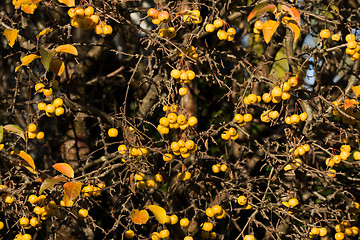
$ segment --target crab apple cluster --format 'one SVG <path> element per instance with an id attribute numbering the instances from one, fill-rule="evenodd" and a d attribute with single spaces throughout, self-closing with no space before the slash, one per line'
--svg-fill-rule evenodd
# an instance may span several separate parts
<path id="1" fill-rule="evenodd" d="M 351 154 L 351 146 L 346 144 L 345 144 L 340 147 L 340 154 L 337 154 L 331 157 L 332 158 L 327 158 L 325 161 L 326 166 L 330 168 L 331 168 L 340 164 L 342 160 L 343 161 L 347 161 Z M 358 157 L 356 152 L 355 150 L 353 157 L 354 155 L 354 160 L 356 155 L 357 159 Z M 333 169 L 332 168 L 332 172 L 335 171 L 334 173 L 336 173 L 337 172 Z"/>
<path id="2" fill-rule="evenodd" d="M 155 188 L 157 188 L 159 184 L 163 181 L 163 179 L 162 175 L 158 174 L 154 175 L 156 176 L 148 175 L 147 175 L 141 172 L 137 172 L 134 176 L 134 178 L 136 182 L 136 187 L 141 190 L 145 190 L 145 189 L 149 190 Z"/>
<path id="3" fill-rule="evenodd" d="M 285 165 L 283 169 L 285 170 L 283 171 L 288 171 L 297 169 L 299 167 L 303 164 L 302 160 L 300 158 L 296 158 L 290 163 Z"/>
<path id="4" fill-rule="evenodd" d="M 310 151 L 310 147 L 311 148 L 309 144 L 303 144 L 305 145 L 301 145 L 294 149 L 290 149 L 290 152 L 293 152 L 294 156 L 297 157 L 300 155 L 301 156 L 305 154 L 306 152 Z"/>
<path id="5" fill-rule="evenodd" d="M 226 31 L 222 29 L 219 29 L 217 33 L 217 37 L 221 40 L 225 40 L 230 41 L 234 40 L 235 35 L 236 33 L 236 29 L 231 27 L 226 30 Z M 215 19 L 213 22 L 213 23 L 206 24 L 205 29 L 206 32 L 214 32 L 215 30 L 224 26 L 224 21 L 221 19 Z"/>
<path id="6" fill-rule="evenodd" d="M 224 172 L 227 170 L 228 166 L 225 164 L 216 164 L 212 165 L 212 172 L 215 173 L 215 174 L 221 172 L 219 171 Z"/>
<path id="7" fill-rule="evenodd" d="M 289 125 L 293 124 L 297 124 L 301 122 L 306 121 L 307 117 L 308 119 L 308 114 L 305 112 L 301 113 L 300 115 L 296 114 L 290 115 L 292 116 L 287 116 L 285 119 L 285 123 Z"/>
<path id="8" fill-rule="evenodd" d="M 55 98 L 52 102 L 48 104 L 44 102 L 39 102 L 37 105 L 38 110 L 41 111 L 45 111 L 46 115 L 49 117 L 60 116 L 64 114 L 65 110 L 63 107 L 63 100 L 60 98 Z M 53 92 L 52 88 L 50 88 L 46 89 L 44 84 L 42 83 L 37 83 L 35 86 L 35 91 L 39 93 L 43 93 L 45 97 L 51 97 L 53 94 Z"/>
<path id="9" fill-rule="evenodd" d="M 201 23 L 203 19 L 199 10 L 195 9 L 196 10 L 185 10 L 182 18 L 184 22 L 189 23 L 195 24 L 199 24 Z"/>
<path id="10" fill-rule="evenodd" d="M 104 22 L 100 22 L 100 19 L 98 15 L 94 14 L 95 9 L 91 6 L 84 8 L 81 7 L 71 8 L 68 10 L 68 14 L 71 19 L 70 22 L 72 27 L 79 28 L 86 30 L 94 29 L 95 33 L 98 34 L 103 34 L 107 35 L 112 33 L 112 28 L 110 25 L 106 25 Z"/>
<path id="11" fill-rule="evenodd" d="M 356 40 L 356 38 L 354 34 L 349 34 L 345 37 L 346 43 L 347 41 L 346 50 L 346 54 L 349 55 L 350 59 L 353 61 L 355 61 L 359 59 L 360 57 L 359 50 L 360 52 L 360 45 Z"/>
<path id="12" fill-rule="evenodd" d="M 318 236 L 322 237 L 326 236 L 328 232 L 326 227 L 312 227 L 309 233 L 309 238 L 314 239 L 312 238 L 317 238 Z"/>
<path id="13" fill-rule="evenodd" d="M 42 131 L 37 131 L 37 127 L 35 123 L 32 123 L 28 125 L 28 137 L 29 139 L 33 139 L 35 138 L 39 139 L 39 140 L 44 138 L 44 132 Z"/>
<path id="14" fill-rule="evenodd" d="M 189 171 L 185 171 L 185 172 L 178 173 L 177 176 L 178 181 L 186 181 L 190 179 L 191 177 L 191 173 Z"/>
<path id="15" fill-rule="evenodd" d="M 169 27 L 167 28 L 163 28 L 159 29 L 159 32 L 158 33 L 160 37 L 171 39 L 175 37 L 176 35 L 176 31 L 174 27 Z"/>
<path id="16" fill-rule="evenodd" d="M 46 195 L 42 195 L 38 196 L 34 195 L 30 195 L 27 200 L 33 205 L 35 205 L 32 212 L 38 216 L 36 217 L 42 219 L 40 220 L 45 220 L 49 218 L 50 217 L 59 215 L 59 210 L 57 204 L 53 201 L 52 200 L 48 201 Z M 36 220 L 32 220 L 35 222 L 34 225 L 36 222 Z M 37 224 L 36 225 L 40 225 L 40 222 Z"/>
<path id="17" fill-rule="evenodd" d="M 179 57 L 183 57 L 184 55 L 184 54 L 195 60 L 197 60 L 199 56 L 199 55 L 196 51 L 196 47 L 192 46 L 186 48 L 182 47 L 179 49 L 177 49 L 177 54 Z M 178 72 L 174 71 L 176 72 L 174 72 L 175 76 L 178 76 Z M 181 76 L 177 77 L 180 78 L 180 77 Z M 180 69 L 179 71 L 181 71 Z"/>
<path id="18" fill-rule="evenodd" d="M 105 187 L 105 185 L 102 181 L 95 186 L 91 184 L 89 184 L 83 187 L 81 191 L 82 195 L 86 197 L 97 197 L 101 195 L 101 189 Z"/>
<path id="19" fill-rule="evenodd" d="M 241 126 L 243 126 L 247 123 L 251 122 L 253 119 L 253 118 L 252 114 L 248 113 L 243 115 L 241 114 L 235 114 L 234 118 L 232 119 Z"/>
<path id="20" fill-rule="evenodd" d="M 237 203 L 246 210 L 251 209 L 252 207 L 248 201 L 247 197 L 243 195 L 240 195 L 237 199 Z"/>
<path id="21" fill-rule="evenodd" d="M 357 125 L 356 126 L 356 128 L 360 128 L 360 112 L 355 109 L 355 105 L 358 105 L 358 102 L 354 99 L 349 100 L 348 98 L 349 103 L 350 101 L 352 105 L 346 108 L 345 108 L 344 104 L 339 102 L 340 101 L 333 101 L 332 103 L 341 110 L 341 111 L 338 110 L 335 108 L 334 107 L 332 112 L 334 116 L 339 117 L 340 117 L 342 122 L 345 124 Z M 340 112 L 342 111 L 343 112 L 347 114 L 349 116 L 347 116 Z"/>
<path id="22" fill-rule="evenodd" d="M 223 140 L 227 140 L 231 139 L 232 140 L 236 140 L 239 136 L 239 134 L 238 134 L 236 129 L 234 127 L 230 127 L 229 130 L 225 130 L 221 135 L 221 137 Z"/>
<path id="23" fill-rule="evenodd" d="M 270 121 L 275 119 L 279 117 L 279 112 L 276 110 L 267 110 L 265 111 L 261 114 L 260 119 L 263 122 L 270 122 Z"/>
<path id="24" fill-rule="evenodd" d="M 198 121 L 197 122 L 197 118 L 193 116 L 188 118 L 185 115 L 181 114 L 178 115 L 176 112 L 173 111 L 169 113 L 164 117 L 159 118 L 159 126 L 158 124 L 157 129 L 161 134 L 165 135 L 168 134 L 170 129 L 178 129 L 185 130 L 196 125 Z"/>
<path id="25" fill-rule="evenodd" d="M 224 209 L 219 205 L 214 205 L 210 208 L 208 208 L 205 210 L 205 214 L 210 218 L 216 217 L 214 218 L 219 219 L 220 219 L 224 218 L 226 213 Z M 210 232 L 212 230 L 211 228 Z"/>
<path id="26" fill-rule="evenodd" d="M 195 79 L 195 72 L 191 70 L 186 70 L 188 71 L 182 70 L 174 69 L 170 72 L 170 76 L 175 79 L 179 81 L 181 83 L 187 83 Z"/>
<path id="27" fill-rule="evenodd" d="M 254 25 L 253 32 L 253 33 L 258 34 L 260 34 L 263 29 L 263 22 L 259 20 L 257 20 Z"/>
<path id="28" fill-rule="evenodd" d="M 166 23 L 170 21 L 170 15 L 168 11 L 163 11 L 159 12 L 158 10 L 154 8 L 150 8 L 147 13 L 148 17 L 150 17 L 152 19 L 152 23 L 158 25 L 161 23 Z"/>
<path id="29" fill-rule="evenodd" d="M 197 145 L 193 140 L 189 140 L 185 141 L 180 139 L 179 141 L 175 141 L 171 143 L 170 147 L 173 152 L 174 155 L 181 155 L 181 157 L 186 158 L 188 158 L 189 157 L 191 153 L 193 153 L 198 149 Z"/>
<path id="30" fill-rule="evenodd" d="M 4 203 L 9 205 L 13 203 L 15 199 L 14 198 L 10 193 L 4 193 L 0 195 L 1 198 Z M 5 189 L 7 189 L 7 186 L 3 185 L 0 185 L 0 190 Z"/>
<path id="31" fill-rule="evenodd" d="M 359 228 L 355 226 L 351 226 L 353 225 L 352 222 L 354 222 L 354 220 L 350 221 L 343 221 L 340 223 L 335 225 L 335 232 L 334 239 L 337 240 L 342 240 L 346 238 L 356 237 L 359 233 Z M 354 215 L 353 217 L 355 217 Z M 356 222 L 356 219 L 355 221 Z"/>
<path id="32" fill-rule="evenodd" d="M 118 146 L 118 150 L 119 154 L 123 155 L 128 154 L 129 158 L 133 158 L 140 159 L 141 157 L 145 157 L 146 158 L 149 154 L 149 150 L 145 147 L 130 147 L 129 149 L 123 144 L 122 144 Z"/>

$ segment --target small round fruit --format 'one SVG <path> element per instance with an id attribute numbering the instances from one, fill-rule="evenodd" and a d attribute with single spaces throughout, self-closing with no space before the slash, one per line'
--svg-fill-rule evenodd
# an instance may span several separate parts
<path id="1" fill-rule="evenodd" d="M 170 224 L 173 225 L 177 223 L 178 221 L 178 216 L 174 214 L 170 216 Z"/>
<path id="2" fill-rule="evenodd" d="M 166 11 L 161 11 L 160 13 L 159 11 L 158 18 L 159 20 L 164 22 L 168 22 L 170 20 L 170 16 L 168 12 Z"/>
<path id="3" fill-rule="evenodd" d="M 32 240 L 32 236 L 29 234 L 24 234 L 23 236 L 22 234 L 21 240 Z"/>
<path id="4" fill-rule="evenodd" d="M 173 157 L 172 154 L 167 153 L 163 155 L 163 160 L 166 162 L 171 161 Z"/>
<path id="5" fill-rule="evenodd" d="M 267 93 L 265 93 L 262 95 L 262 99 L 265 103 L 269 103 L 270 102 L 272 98 L 271 94 Z"/>
<path id="6" fill-rule="evenodd" d="M 186 95 L 188 91 L 186 87 L 181 87 L 179 90 L 179 94 L 182 96 Z"/>
<path id="7" fill-rule="evenodd" d="M 231 27 L 232 28 L 227 29 L 227 33 L 230 35 L 235 35 L 236 33 L 236 29 Z"/>
<path id="8" fill-rule="evenodd" d="M 160 232 L 160 237 L 162 238 L 166 238 L 170 236 L 170 234 L 169 230 L 165 229 L 161 231 Z"/>
<path id="9" fill-rule="evenodd" d="M 41 131 L 36 134 L 36 138 L 39 140 L 44 138 L 44 136 L 45 136 L 43 131 Z"/>
<path id="10" fill-rule="evenodd" d="M 51 104 L 47 104 L 45 108 L 46 113 L 51 114 L 53 114 L 55 111 L 55 106 Z"/>
<path id="11" fill-rule="evenodd" d="M 217 28 L 213 25 L 215 24 L 206 24 L 205 29 L 206 32 L 215 32 L 213 31 Z"/>
<path id="12" fill-rule="evenodd" d="M 28 201 L 33 204 L 34 204 L 38 202 L 38 197 L 35 195 L 31 195 L 28 197 Z"/>
<path id="13" fill-rule="evenodd" d="M 14 197 L 13 197 L 9 194 L 4 195 L 2 197 L 3 201 L 7 204 L 12 204 L 14 201 Z"/>
<path id="14" fill-rule="evenodd" d="M 21 217 L 19 221 L 20 225 L 24 226 L 28 225 L 30 221 L 29 220 L 27 217 L 22 217 L 22 219 Z"/>
<path id="15" fill-rule="evenodd" d="M 250 114 L 245 114 L 244 116 L 244 120 L 245 122 L 249 122 L 253 120 L 253 116 Z"/>
<path id="16" fill-rule="evenodd" d="M 108 35 L 112 34 L 113 30 L 113 28 L 109 25 L 104 25 L 102 29 L 103 33 L 103 34 Z"/>
<path id="17" fill-rule="evenodd" d="M 75 18 L 76 17 L 75 8 L 70 8 L 67 13 L 69 14 L 67 15 L 71 18 Z"/>
<path id="18" fill-rule="evenodd" d="M 78 212 L 79 217 L 86 218 L 88 215 L 88 210 L 84 209 L 80 209 Z"/>
<path id="19" fill-rule="evenodd" d="M 213 227 L 213 224 L 208 222 L 204 222 L 202 225 L 202 230 L 209 232 L 212 231 Z"/>
<path id="20" fill-rule="evenodd" d="M 245 235 L 243 239 L 244 240 L 255 240 L 255 237 L 252 235 Z"/>
<path id="21" fill-rule="evenodd" d="M 219 173 L 220 171 L 220 165 L 218 164 L 214 164 L 213 166 L 212 164 L 212 169 L 213 173 Z"/>
<path id="22" fill-rule="evenodd" d="M 305 121 L 308 117 L 308 114 L 305 112 L 301 113 L 299 116 L 301 121 Z"/>
<path id="23" fill-rule="evenodd" d="M 85 13 L 85 10 L 84 9 L 80 7 L 76 7 L 75 10 L 75 12 L 76 16 L 81 18 L 84 17 Z"/>
<path id="24" fill-rule="evenodd" d="M 36 124 L 32 123 L 28 125 L 28 131 L 31 132 L 36 132 L 37 128 Z"/>
<path id="25" fill-rule="evenodd" d="M 1 220 L 0 222 L 0 229 L 1 231 L 4 227 L 4 224 Z"/>
<path id="26" fill-rule="evenodd" d="M 174 69 L 170 72 L 170 76 L 176 79 L 179 79 L 181 74 L 181 71 L 176 69 Z"/>
<path id="27" fill-rule="evenodd" d="M 223 172 L 225 172 L 227 169 L 228 168 L 227 165 L 223 164 L 220 166 L 220 170 Z"/>
<path id="28" fill-rule="evenodd" d="M 289 116 L 285 118 L 285 123 L 289 125 L 292 124 L 291 117 Z"/>
<path id="29" fill-rule="evenodd" d="M 94 8 L 92 6 L 88 6 L 84 11 L 84 13 L 86 16 L 90 16 L 94 14 Z"/>
<path id="30" fill-rule="evenodd" d="M 226 40 L 228 36 L 227 32 L 223 30 L 219 30 L 217 33 L 217 38 L 218 36 L 219 40 Z"/>
<path id="31" fill-rule="evenodd" d="M 186 236 L 185 235 L 184 240 L 193 240 L 193 237 L 189 236 Z"/>
<path id="32" fill-rule="evenodd" d="M 64 114 L 65 110 L 63 107 L 57 107 L 55 110 L 55 114 L 56 116 L 60 116 Z"/>
<path id="33" fill-rule="evenodd" d="M 196 125 L 198 121 L 196 117 L 194 116 L 193 116 L 189 118 L 188 121 L 189 125 L 192 126 Z"/>
<path id="34" fill-rule="evenodd" d="M 94 30 L 97 35 L 101 35 L 103 33 L 102 30 L 103 32 L 101 21 L 100 23 L 96 25 Z"/>
<path id="35" fill-rule="evenodd" d="M 194 71 L 190 70 L 189 70 L 185 72 L 187 76 L 187 79 L 191 81 L 191 80 L 195 79 L 196 74 L 195 73 Z"/>
<path id="36" fill-rule="evenodd" d="M 124 237 L 127 239 L 133 239 L 135 235 L 135 234 L 133 230 L 127 230 L 125 233 Z"/>
<path id="37" fill-rule="evenodd" d="M 337 233 L 336 233 L 334 237 L 335 239 L 336 240 L 343 240 L 345 237 L 344 233 L 340 232 L 339 232 Z"/>
<path id="38" fill-rule="evenodd" d="M 161 238 L 160 233 L 156 232 L 153 232 L 151 235 L 151 240 L 160 240 Z"/>
<path id="39" fill-rule="evenodd" d="M 183 228 L 187 228 L 189 225 L 190 221 L 186 218 L 182 218 L 181 220 L 180 218 L 180 226 L 185 227 Z"/>
<path id="40" fill-rule="evenodd" d="M 327 235 L 327 228 L 323 227 L 319 228 L 319 236 L 321 236 L 322 237 Z"/>
<path id="41" fill-rule="evenodd" d="M 244 118 L 242 114 L 235 114 L 234 118 L 234 122 L 235 121 L 238 123 L 242 123 L 244 120 Z"/>
<path id="42" fill-rule="evenodd" d="M 214 20 L 213 25 L 216 27 L 214 28 L 219 28 L 223 26 L 224 23 L 223 22 L 221 19 L 218 19 Z"/>
<path id="43" fill-rule="evenodd" d="M 324 29 L 322 30 L 321 30 L 320 34 L 320 38 L 325 39 L 329 38 L 331 35 L 330 31 L 328 29 Z"/>
<path id="44" fill-rule="evenodd" d="M 63 104 L 63 100 L 60 98 L 56 98 L 53 102 L 52 104 L 56 107 L 61 107 Z"/>
<path id="45" fill-rule="evenodd" d="M 300 122 L 300 118 L 299 115 L 295 114 L 291 116 L 291 122 L 294 124 L 296 124 Z"/>
<path id="46" fill-rule="evenodd" d="M 213 208 L 207 208 L 205 212 L 205 214 L 209 217 L 214 217 L 214 213 L 212 209 Z"/>
<path id="47" fill-rule="evenodd" d="M 117 137 L 118 135 L 118 130 L 115 128 L 110 128 L 108 131 L 108 136 L 111 137 Z"/>
<path id="48" fill-rule="evenodd" d="M 263 28 L 263 22 L 259 20 L 255 22 L 254 27 L 258 30 L 262 30 Z"/>
<path id="49" fill-rule="evenodd" d="M 299 203 L 299 202 L 296 198 L 292 198 L 287 202 L 289 202 L 289 206 L 292 207 L 294 207 L 298 205 Z"/>
<path id="50" fill-rule="evenodd" d="M 353 34 L 348 34 L 348 36 L 347 34 L 345 38 L 346 42 L 356 41 L 354 40 L 356 40 L 356 36 Z"/>
<path id="51" fill-rule="evenodd" d="M 298 78 L 293 76 L 294 77 L 290 77 L 288 80 L 289 85 L 292 87 L 296 87 L 298 84 L 299 83 Z"/>
<path id="52" fill-rule="evenodd" d="M 276 97 L 281 97 L 282 93 L 282 91 L 280 87 L 277 86 L 273 88 L 271 92 L 271 96 L 275 98 Z"/>
<path id="53" fill-rule="evenodd" d="M 243 196 L 239 196 L 237 200 L 238 204 L 243 206 L 244 205 L 247 203 L 247 198 L 246 197 L 242 195 Z"/>
<path id="54" fill-rule="evenodd" d="M 42 92 L 44 90 L 45 86 L 43 83 L 37 83 L 35 86 L 35 91 L 36 91 L 39 92 L 37 91 Z"/>
<path id="55" fill-rule="evenodd" d="M 218 214 L 221 213 L 222 209 L 223 208 L 219 205 L 214 205 L 212 208 L 214 214 Z"/>
<path id="56" fill-rule="evenodd" d="M 158 17 L 159 11 L 158 10 L 154 8 L 150 8 L 147 13 L 150 18 L 156 19 Z"/>
<path id="57" fill-rule="evenodd" d="M 228 131 L 225 131 L 221 134 L 221 138 L 224 140 L 229 140 L 231 136 Z"/>
<path id="58" fill-rule="evenodd" d="M 331 39 L 334 41 L 339 41 L 340 39 L 340 35 L 339 34 L 335 34 L 331 36 L 333 37 Z"/>
<path id="59" fill-rule="evenodd" d="M 353 154 L 353 158 L 356 160 L 360 160 L 360 151 L 355 151 Z"/>
<path id="60" fill-rule="evenodd" d="M 278 117 L 279 116 L 279 112 L 277 111 L 272 111 L 269 113 L 269 117 L 272 119 L 274 119 Z"/>
<path id="61" fill-rule="evenodd" d="M 37 108 L 38 106 L 38 110 L 42 111 L 45 110 L 46 104 L 47 103 L 41 102 L 39 104 L 38 102 Z"/>

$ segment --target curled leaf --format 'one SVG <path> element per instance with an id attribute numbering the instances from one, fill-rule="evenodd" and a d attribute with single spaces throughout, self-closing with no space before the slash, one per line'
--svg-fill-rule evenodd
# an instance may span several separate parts
<path id="1" fill-rule="evenodd" d="M 286 24 L 292 31 L 294 35 L 294 41 L 295 43 L 298 38 L 299 38 L 300 34 L 300 29 L 293 18 L 289 19 L 286 23 Z"/>
<path id="2" fill-rule="evenodd" d="M 64 186 L 64 190 L 65 194 L 69 197 L 70 200 L 72 200 L 76 199 L 79 195 L 81 191 L 81 189 L 82 183 L 79 181 L 75 183 L 71 182 L 67 182 L 62 186 Z"/>
<path id="3" fill-rule="evenodd" d="M 260 14 L 265 12 L 269 12 L 276 13 L 277 8 L 276 7 L 274 4 L 269 4 L 269 2 L 265 2 L 258 5 L 252 10 L 248 16 L 247 21 L 249 21 L 256 16 Z"/>
<path id="4" fill-rule="evenodd" d="M 40 32 L 36 37 L 38 39 L 42 36 L 47 34 L 53 31 L 51 28 L 46 28 Z"/>
<path id="5" fill-rule="evenodd" d="M 29 55 L 28 55 L 22 58 L 21 61 L 22 62 L 20 66 L 18 66 L 15 68 L 15 72 L 17 72 L 20 67 L 23 66 L 30 64 L 34 59 L 40 58 L 41 57 L 35 54 L 31 54 Z"/>
<path id="6" fill-rule="evenodd" d="M 65 45 L 61 45 L 55 48 L 55 51 L 57 52 L 70 53 L 68 54 L 78 55 L 78 52 L 76 48 L 72 45 L 67 44 Z"/>
<path id="7" fill-rule="evenodd" d="M 70 178 L 74 178 L 74 171 L 70 165 L 66 163 L 57 163 L 52 166 L 52 167 L 58 171 L 62 173 L 66 176 Z"/>
<path id="8" fill-rule="evenodd" d="M 301 18 L 299 13 L 295 7 L 291 7 L 291 8 L 285 5 L 281 5 L 281 10 L 291 15 L 294 20 L 295 20 L 299 27 L 300 25 L 301 27 Z"/>
<path id="9" fill-rule="evenodd" d="M 167 215 L 165 209 L 159 206 L 155 205 L 149 205 L 147 208 L 152 212 L 160 224 L 165 224 L 167 221 Z"/>
<path id="10" fill-rule="evenodd" d="M 30 0 L 13 0 L 12 2 L 16 10 L 17 9 L 19 8 L 23 5 L 28 5 L 32 4 L 32 1 Z"/>
<path id="11" fill-rule="evenodd" d="M 35 173 L 35 164 L 33 158 L 28 154 L 22 150 L 20 151 L 16 150 L 14 150 L 9 153 L 12 155 L 14 154 L 17 155 L 23 159 L 31 168 Z"/>
<path id="12" fill-rule="evenodd" d="M 356 86 L 352 86 L 351 89 L 352 89 L 354 93 L 356 98 L 360 95 L 360 85 Z"/>
<path id="13" fill-rule="evenodd" d="M 140 210 L 137 209 L 132 210 L 132 211 L 130 216 L 132 221 L 136 224 L 140 225 L 144 224 L 148 221 L 149 217 L 149 215 L 147 211 L 145 210 L 138 211 Z"/>
<path id="14" fill-rule="evenodd" d="M 266 20 L 263 26 L 263 31 L 264 39 L 266 43 L 269 43 L 273 35 L 278 27 L 280 23 L 280 22 L 272 20 Z"/>
<path id="15" fill-rule="evenodd" d="M 21 10 L 26 13 L 29 14 L 33 14 L 35 10 L 37 7 L 37 5 L 35 4 L 32 4 L 28 5 L 21 5 Z"/>
<path id="16" fill-rule="evenodd" d="M 354 99 L 344 99 L 344 108 L 345 110 L 355 105 L 357 105 L 360 103 L 358 102 Z"/>
<path id="17" fill-rule="evenodd" d="M 19 136 L 25 140 L 26 140 L 25 138 L 25 134 L 21 127 L 20 127 L 17 125 L 12 124 L 8 124 L 8 125 L 3 126 L 3 129 L 7 132 L 9 132 L 15 134 Z"/>
<path id="18" fill-rule="evenodd" d="M 8 43 L 9 46 L 12 47 L 13 47 L 14 44 L 17 37 L 18 31 L 17 29 L 5 29 L 3 33 L 9 42 Z"/>
<path id="19" fill-rule="evenodd" d="M 69 7 L 74 7 L 75 5 L 75 0 L 58 0 L 59 3 L 62 3 Z"/>
<path id="20" fill-rule="evenodd" d="M 54 178 L 46 178 L 41 185 L 39 192 L 39 194 L 42 194 L 46 189 L 50 189 L 51 188 L 57 183 L 63 181 L 65 181 L 67 178 L 59 176 L 55 176 Z"/>
<path id="21" fill-rule="evenodd" d="M 64 71 L 65 70 L 65 66 L 63 61 L 59 59 L 52 59 L 50 62 L 50 70 L 55 74 L 59 76 L 61 76 L 61 75 Z"/>

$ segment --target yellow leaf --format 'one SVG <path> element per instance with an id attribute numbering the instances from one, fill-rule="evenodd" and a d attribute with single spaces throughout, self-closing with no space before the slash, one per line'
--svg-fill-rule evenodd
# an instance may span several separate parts
<path id="1" fill-rule="evenodd" d="M 144 224 L 148 221 L 149 217 L 149 215 L 147 211 L 145 210 L 138 211 L 140 210 L 137 209 L 132 210 L 132 211 L 130 216 L 132 221 L 136 224 L 140 225 Z"/>
<path id="2" fill-rule="evenodd" d="M 41 57 L 35 54 L 31 54 L 29 55 L 28 55 L 22 58 L 21 60 L 22 64 L 19 66 L 15 68 L 15 72 L 17 72 L 18 68 L 21 68 L 19 67 L 24 66 L 29 64 L 35 59 L 39 58 Z"/>
<path id="3" fill-rule="evenodd" d="M 295 43 L 298 38 L 299 38 L 300 34 L 300 28 L 299 28 L 294 20 L 289 20 L 287 23 L 287 24 L 294 34 L 294 41 Z"/>
<path id="4" fill-rule="evenodd" d="M 155 205 L 149 205 L 147 208 L 152 212 L 160 224 L 165 224 L 167 221 L 167 217 L 168 219 L 165 209 L 159 206 Z"/>
<path id="5" fill-rule="evenodd" d="M 33 169 L 31 170 L 35 171 L 35 166 L 33 158 L 28 154 L 22 150 L 21 151 L 15 150 L 10 152 L 11 155 L 15 154 L 21 157 L 25 162 L 29 164 L 29 166 Z"/>
<path id="6" fill-rule="evenodd" d="M 360 95 L 360 85 L 356 86 L 353 86 L 351 87 L 354 93 L 356 98 Z"/>
<path id="7" fill-rule="evenodd" d="M 72 200 L 76 199 L 79 195 L 81 191 L 81 186 L 82 186 L 81 182 L 77 181 L 79 182 L 74 183 L 72 182 L 68 182 L 63 185 L 65 194 L 69 197 L 70 200 Z"/>
<path id="8" fill-rule="evenodd" d="M 69 7 L 71 7 L 75 6 L 75 0 L 58 0 L 59 3 L 62 3 Z"/>
<path id="9" fill-rule="evenodd" d="M 0 144 L 0 150 L 2 150 L 4 146 L 4 144 Z"/>
<path id="10" fill-rule="evenodd" d="M 55 74 L 59 76 L 61 76 L 61 75 L 64 71 L 65 70 L 65 66 L 63 61 L 59 59 L 52 59 L 50 63 L 50 70 Z"/>
<path id="11" fill-rule="evenodd" d="M 266 43 L 269 43 L 273 35 L 278 27 L 280 23 L 280 22 L 272 20 L 266 20 L 263 26 L 263 31 L 264 39 Z"/>
<path id="12" fill-rule="evenodd" d="M 40 32 L 36 37 L 38 39 L 42 36 L 47 34 L 53 31 L 53 30 L 49 28 L 46 28 Z"/>
<path id="13" fill-rule="evenodd" d="M 74 171 L 70 165 L 66 163 L 57 163 L 52 166 L 52 167 L 58 171 L 62 173 L 66 176 L 70 178 L 74 178 Z"/>
<path id="14" fill-rule="evenodd" d="M 283 205 L 287 207 L 291 207 L 290 206 L 289 202 L 282 202 Z"/>
<path id="15" fill-rule="evenodd" d="M 7 38 L 9 42 L 8 44 L 10 47 L 14 47 L 13 46 L 17 37 L 18 31 L 17 29 L 5 29 L 3 34 L 4 34 L 6 38 Z"/>
<path id="16" fill-rule="evenodd" d="M 358 105 L 359 103 L 354 99 L 344 99 L 344 108 L 345 110 L 349 108 L 350 107 L 355 106 L 353 105 Z"/>
<path id="17" fill-rule="evenodd" d="M 76 55 L 78 55 L 78 51 L 77 50 L 74 46 L 67 44 L 66 45 L 62 45 L 58 46 L 55 50 L 57 52 L 62 52 L 71 54 Z"/>
<path id="18" fill-rule="evenodd" d="M 13 0 L 12 3 L 14 5 L 15 9 L 17 9 L 21 7 L 21 5 L 28 5 L 32 4 L 32 1 L 30 0 Z"/>
<path id="19" fill-rule="evenodd" d="M 37 7 L 37 5 L 35 4 L 32 4 L 28 5 L 21 5 L 21 10 L 26 13 L 31 14 L 35 13 L 34 12 Z"/>

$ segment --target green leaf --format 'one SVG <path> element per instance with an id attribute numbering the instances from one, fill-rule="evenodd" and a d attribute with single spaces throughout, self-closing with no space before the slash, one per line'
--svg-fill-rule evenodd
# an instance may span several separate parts
<path id="1" fill-rule="evenodd" d="M 10 124 L 8 125 L 3 126 L 3 129 L 7 132 L 13 133 L 21 137 L 25 140 L 26 140 L 25 138 L 25 134 L 23 130 L 17 125 Z"/>
<path id="2" fill-rule="evenodd" d="M 2 142 L 3 138 L 3 127 L 4 126 L 0 125 L 0 144 Z"/>
<path id="3" fill-rule="evenodd" d="M 43 65 L 47 72 L 49 70 L 50 64 L 51 61 L 53 56 L 54 56 L 56 52 L 54 51 L 49 51 L 43 48 L 40 49 L 41 61 Z"/>

